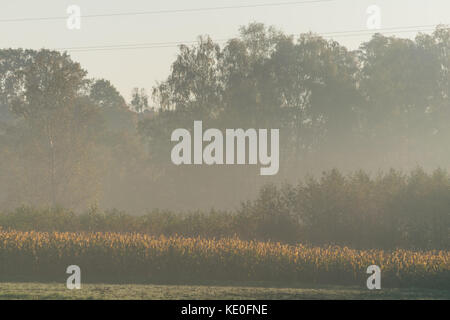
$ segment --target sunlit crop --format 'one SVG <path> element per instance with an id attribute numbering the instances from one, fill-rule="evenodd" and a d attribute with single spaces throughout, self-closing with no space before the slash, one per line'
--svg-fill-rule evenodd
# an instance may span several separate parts
<path id="1" fill-rule="evenodd" d="M 344 247 L 333 246 L 325 247 L 311 247 L 299 244 L 295 246 L 269 242 L 244 241 L 234 238 L 213 240 L 200 238 L 164 237 L 154 237 L 143 234 L 93 233 L 61 233 L 0 231 L 0 279 L 23 278 L 39 281 L 44 279 L 61 280 L 66 278 L 65 271 L 68 265 L 80 265 L 84 281 L 145 282 L 195 282 L 223 280 L 228 281 L 272 281 L 294 283 L 312 283 L 365 285 L 367 266 L 375 264 L 382 268 L 382 286 L 403 286 L 450 287 L 450 251 L 420 251 L 396 250 L 392 251 L 374 250 L 355 250 Z"/>

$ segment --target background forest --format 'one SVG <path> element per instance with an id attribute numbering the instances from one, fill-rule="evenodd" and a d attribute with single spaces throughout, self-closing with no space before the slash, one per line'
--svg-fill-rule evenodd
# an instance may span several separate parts
<path id="1" fill-rule="evenodd" d="M 73 231 L 139 231 L 157 234 L 216 237 L 238 235 L 242 238 L 290 242 L 333 243 L 366 247 L 448 248 L 450 224 L 450 179 L 447 173 L 450 156 L 450 30 L 440 26 L 430 35 L 421 33 L 413 40 L 377 35 L 354 51 L 312 33 L 293 38 L 272 27 L 254 23 L 241 28 L 239 37 L 221 46 L 206 36 L 199 37 L 197 45 L 181 46 L 167 79 L 156 85 L 151 93 L 135 88 L 130 102 L 126 101 L 107 79 L 89 79 L 87 72 L 66 53 L 44 50 L 0 49 L 0 211 L 0 224 L 3 228 Z M 245 166 L 174 166 L 170 160 L 170 135 L 175 128 L 192 128 L 193 120 L 202 120 L 205 128 L 280 128 L 280 171 L 276 177 L 260 177 L 257 167 Z"/>

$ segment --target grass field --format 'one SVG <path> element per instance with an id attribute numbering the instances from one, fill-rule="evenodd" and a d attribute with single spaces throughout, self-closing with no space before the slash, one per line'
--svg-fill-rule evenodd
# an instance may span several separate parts
<path id="1" fill-rule="evenodd" d="M 320 286 L 304 288 L 279 288 L 275 286 L 268 287 L 254 284 L 247 286 L 233 286 L 229 285 L 223 286 L 188 286 L 166 285 L 140 285 L 84 284 L 80 290 L 67 290 L 65 284 L 57 283 L 0 283 L 0 300 L 11 299 L 59 299 L 113 299 L 178 300 L 191 299 L 218 300 L 222 299 L 229 300 L 249 299 L 286 300 L 292 299 L 296 300 L 307 299 L 428 299 L 450 299 L 450 291 L 446 290 L 414 289 L 384 289 L 373 291 L 364 288 L 356 287 L 330 286 Z"/>

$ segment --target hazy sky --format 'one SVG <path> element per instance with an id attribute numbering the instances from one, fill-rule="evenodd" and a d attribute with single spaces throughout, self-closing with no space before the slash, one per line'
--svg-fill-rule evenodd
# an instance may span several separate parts
<path id="1" fill-rule="evenodd" d="M 381 9 L 381 28 L 400 28 L 417 26 L 410 29 L 428 29 L 422 26 L 450 23 L 450 0 L 338 0 L 326 2 L 251 8 L 242 8 L 196 12 L 186 12 L 108 17 L 82 18 L 80 30 L 69 30 L 64 19 L 33 21 L 24 21 L 6 22 L 1 20 L 42 17 L 64 17 L 68 6 L 74 4 L 80 6 L 82 15 L 88 15 L 182 9 L 204 8 L 294 2 L 296 0 L 174 0 L 158 1 L 130 0 L 124 1 L 94 0 L 0 0 L 0 48 L 64 48 L 121 45 L 149 43 L 194 41 L 198 35 L 209 34 L 214 39 L 226 39 L 236 36 L 239 27 L 254 21 L 276 26 L 283 31 L 290 34 L 297 34 L 311 30 L 318 33 L 325 33 L 355 30 L 365 30 L 368 16 L 366 10 L 371 5 L 378 5 Z M 90 77 L 109 79 L 128 100 L 132 87 L 143 87 L 150 91 L 157 81 L 165 80 L 178 49 L 172 46 L 161 48 L 100 50 L 96 51 L 70 52 L 73 59 L 80 62 L 89 72 Z M 347 36 L 333 36 L 336 41 L 355 49 L 362 41 L 370 38 L 368 34 Z M 417 31 L 396 33 L 403 37 L 412 37 Z"/>

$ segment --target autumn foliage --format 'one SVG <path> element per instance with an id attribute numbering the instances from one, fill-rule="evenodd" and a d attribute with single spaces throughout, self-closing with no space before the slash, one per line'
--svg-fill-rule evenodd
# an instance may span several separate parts
<path id="1" fill-rule="evenodd" d="M 315 283 L 365 285 L 366 267 L 375 264 L 381 266 L 383 286 L 434 287 L 447 287 L 450 280 L 450 255 L 449 251 L 367 250 L 355 250 L 338 246 L 312 247 L 299 244 L 295 246 L 272 242 L 243 241 L 235 238 L 215 239 L 172 237 L 153 237 L 145 234 L 32 232 L 0 231 L 0 276 L 2 280 L 27 279 L 64 281 L 66 266 L 75 264 L 81 267 L 83 279 L 87 281 L 195 283 L 209 281 L 274 281 L 288 283 Z"/>

